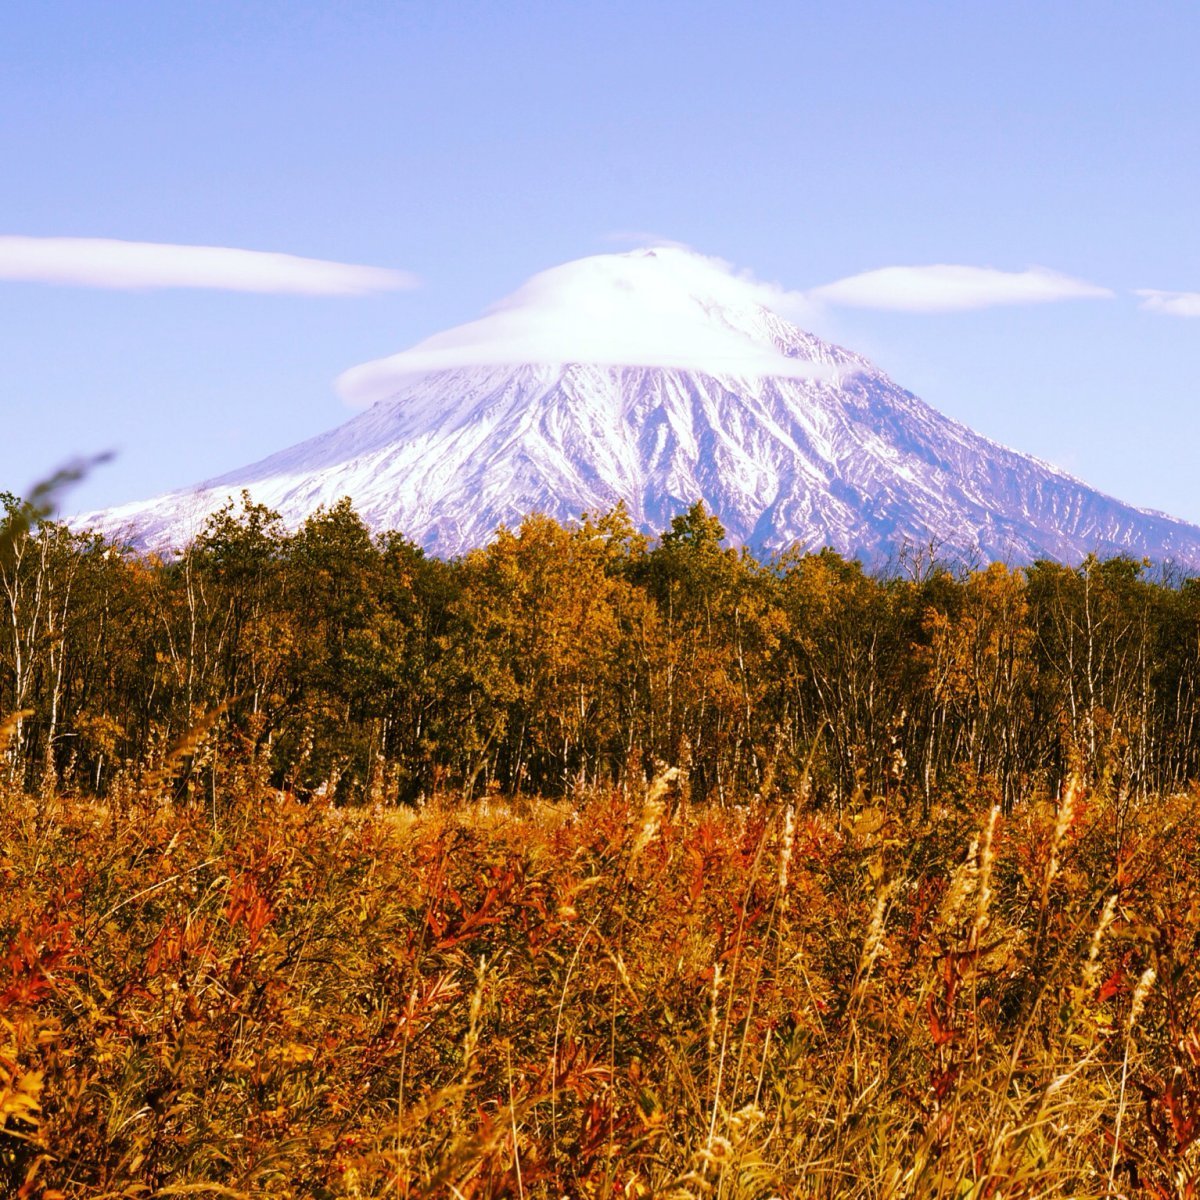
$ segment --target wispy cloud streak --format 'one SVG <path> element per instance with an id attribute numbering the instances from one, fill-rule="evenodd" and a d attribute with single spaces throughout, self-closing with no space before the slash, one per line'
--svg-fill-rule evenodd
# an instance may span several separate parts
<path id="1" fill-rule="evenodd" d="M 1135 293 L 1141 300 L 1140 307 L 1145 310 L 1178 317 L 1191 318 L 1200 318 L 1200 292 L 1184 292 L 1153 289 L 1138 289 Z"/>
<path id="2" fill-rule="evenodd" d="M 416 286 L 417 278 L 403 271 L 301 257 L 288 254 L 214 246 L 180 245 L 92 238 L 0 236 L 0 281 L 29 282 L 121 290 L 185 288 L 315 296 L 355 296 Z"/>
<path id="3" fill-rule="evenodd" d="M 827 305 L 923 313 L 964 311 L 999 306 L 1037 304 L 1078 299 L 1112 298 L 1112 290 L 1038 266 L 1016 272 L 964 265 L 941 264 L 921 266 L 892 266 L 861 273 L 809 290 L 808 299 Z"/>

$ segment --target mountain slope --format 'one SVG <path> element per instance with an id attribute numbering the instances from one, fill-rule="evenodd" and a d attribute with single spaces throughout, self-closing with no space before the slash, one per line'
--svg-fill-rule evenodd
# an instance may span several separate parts
<path id="1" fill-rule="evenodd" d="M 482 320 L 437 336 L 402 354 L 347 373 L 349 389 L 381 398 L 343 426 L 198 487 L 76 519 L 154 549 L 176 548 L 196 532 L 206 515 L 244 487 L 293 523 L 348 494 L 373 528 L 397 528 L 435 553 L 452 555 L 486 542 L 496 528 L 537 509 L 564 520 L 624 501 L 636 523 L 653 532 L 694 501 L 703 500 L 723 521 L 732 539 L 760 551 L 829 545 L 872 562 L 888 557 L 904 544 L 939 543 L 943 552 L 1020 562 L 1043 556 L 1075 561 L 1090 551 L 1131 553 L 1200 567 L 1200 528 L 1108 498 L 1047 464 L 1004 448 L 938 413 L 859 356 L 805 333 L 773 310 L 787 299 L 687 251 L 668 249 L 586 259 L 543 273 Z"/>

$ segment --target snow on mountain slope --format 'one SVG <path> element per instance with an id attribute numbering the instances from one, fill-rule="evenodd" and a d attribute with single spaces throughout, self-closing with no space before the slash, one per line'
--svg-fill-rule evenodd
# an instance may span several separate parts
<path id="1" fill-rule="evenodd" d="M 722 263 L 673 247 L 585 259 L 543 272 L 480 320 L 428 339 L 407 352 L 346 372 L 343 391 L 375 404 L 338 428 L 192 489 L 79 517 L 76 522 L 160 551 L 179 547 L 198 531 L 207 515 L 244 488 L 295 526 L 316 508 L 349 496 L 372 528 L 397 528 L 435 553 L 451 556 L 487 542 L 497 527 L 537 510 L 565 520 L 624 501 L 638 525 L 655 532 L 698 499 L 723 521 L 732 540 L 760 551 L 828 545 L 871 562 L 893 556 L 902 545 L 938 542 L 946 553 L 1023 563 L 1041 555 L 1075 561 L 1090 551 L 1132 553 L 1200 568 L 1200 527 L 1123 505 L 1045 463 L 999 446 L 938 413 L 861 358 L 799 329 L 776 311 L 798 307 L 796 297 L 732 273 Z"/>

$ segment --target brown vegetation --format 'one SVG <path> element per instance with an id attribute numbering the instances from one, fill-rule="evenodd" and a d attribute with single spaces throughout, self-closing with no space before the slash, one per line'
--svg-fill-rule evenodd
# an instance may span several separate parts
<path id="1" fill-rule="evenodd" d="M 881 579 L 828 552 L 761 565 L 721 546 L 719 525 L 697 508 L 650 546 L 616 513 L 569 530 L 538 517 L 456 564 L 429 561 L 400 537 L 373 539 L 346 505 L 286 536 L 263 509 L 223 512 L 177 561 L 146 560 L 52 524 L 14 502 L 1 533 L 0 753 L 0 1194 L 34 1198 L 196 1195 L 330 1197 L 981 1197 L 1195 1195 L 1200 1175 L 1200 794 L 1196 729 L 1200 588 L 1153 582 L 1127 560 L 953 574 L 932 564 Z"/>
<path id="2" fill-rule="evenodd" d="M 841 811 L 813 808 L 802 790 L 780 805 L 698 806 L 667 777 L 632 796 L 598 790 L 568 803 L 483 801 L 405 809 L 299 804 L 264 785 L 260 763 L 245 761 L 220 769 L 216 808 L 139 790 L 97 801 L 3 795 L 0 866 L 0 1192 L 33 1197 L 198 1194 L 240 1196 L 1179 1196 L 1194 1192 L 1200 1127 L 1200 1025 L 1195 948 L 1200 935 L 1200 793 L 1132 803 L 1118 813 L 1109 794 L 1073 790 L 1014 811 L 850 798 Z"/>

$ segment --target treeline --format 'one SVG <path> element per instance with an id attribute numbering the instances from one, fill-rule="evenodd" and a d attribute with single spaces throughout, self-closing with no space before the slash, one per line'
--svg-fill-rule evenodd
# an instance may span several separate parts
<path id="1" fill-rule="evenodd" d="M 373 536 L 348 502 L 318 512 L 293 534 L 248 497 L 214 515 L 188 549 L 171 561 L 140 555 L 46 519 L 8 495 L 0 535 L 0 722 L 11 712 L 3 769 L 29 789 L 56 785 L 99 794 L 175 758 L 181 790 L 211 787 L 219 764 L 239 755 L 268 771 L 274 786 L 299 794 L 332 791 L 341 801 L 411 801 L 439 790 L 559 793 L 677 765 L 694 797 L 721 800 L 810 783 L 817 800 L 836 804 L 856 789 L 933 797 L 989 788 L 1007 806 L 1078 771 L 1126 793 L 1169 790 L 1200 777 L 1200 582 L 1150 578 L 1144 564 L 1124 558 L 954 572 L 928 559 L 879 577 L 828 550 L 761 561 L 724 545 L 720 523 L 697 504 L 654 541 L 638 533 L 622 509 L 566 527 L 537 514 L 457 561 L 434 560 L 397 533 Z"/>

